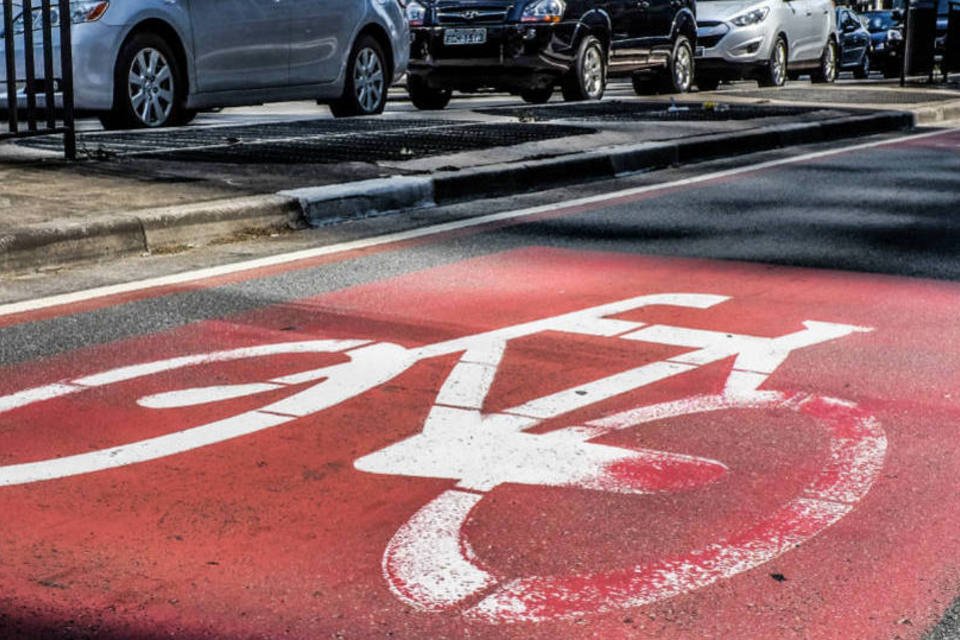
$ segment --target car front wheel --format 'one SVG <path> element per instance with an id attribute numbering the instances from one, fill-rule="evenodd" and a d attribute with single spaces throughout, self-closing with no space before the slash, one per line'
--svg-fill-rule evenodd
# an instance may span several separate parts
<path id="1" fill-rule="evenodd" d="M 420 76 L 407 75 L 407 91 L 413 105 L 420 110 L 443 110 L 448 104 L 452 95 L 452 90 L 448 89 L 430 88 Z"/>
<path id="2" fill-rule="evenodd" d="M 525 102 L 533 104 L 543 104 L 549 101 L 554 91 L 553 85 L 548 87 L 540 88 L 528 88 L 524 89 L 520 92 L 520 96 Z"/>
<path id="3" fill-rule="evenodd" d="M 163 38 L 151 33 L 138 33 L 129 39 L 120 50 L 115 67 L 113 108 L 100 118 L 104 127 L 109 129 L 152 128 L 182 124 L 188 121 L 190 113 L 184 109 L 185 88 L 176 58 L 171 48 Z"/>
<path id="4" fill-rule="evenodd" d="M 783 37 L 779 37 L 776 41 L 772 49 L 768 63 L 759 82 L 760 86 L 765 87 L 780 87 L 784 85 L 786 81 L 788 72 L 787 65 L 787 44 Z"/>
<path id="5" fill-rule="evenodd" d="M 371 36 L 363 35 L 354 45 L 347 66 L 347 75 L 343 93 L 339 99 L 330 104 L 330 109 L 335 117 L 366 116 L 380 114 L 385 107 L 389 82 L 389 73 L 384 62 L 385 58 L 380 44 Z"/>
<path id="6" fill-rule="evenodd" d="M 573 65 L 562 82 L 562 91 L 565 101 L 600 100 L 604 93 L 606 85 L 606 60 L 604 50 L 599 40 L 593 36 L 585 36 L 581 42 Z"/>

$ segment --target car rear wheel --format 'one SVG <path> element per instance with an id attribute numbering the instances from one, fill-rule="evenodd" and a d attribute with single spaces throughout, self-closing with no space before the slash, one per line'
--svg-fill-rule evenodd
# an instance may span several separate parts
<path id="1" fill-rule="evenodd" d="M 667 71 L 661 78 L 660 86 L 664 93 L 685 93 L 689 91 L 693 82 L 694 74 L 694 61 L 693 50 L 688 39 L 684 36 L 678 35 L 676 40 Z"/>
<path id="2" fill-rule="evenodd" d="M 831 39 L 825 47 L 820 60 L 819 66 L 811 75 L 811 80 L 816 83 L 831 83 L 835 81 L 837 76 L 837 66 L 838 48 L 836 43 Z"/>
<path id="3" fill-rule="evenodd" d="M 606 59 L 603 47 L 598 39 L 593 36 L 585 36 L 581 42 L 573 65 L 563 80 L 562 87 L 563 98 L 567 101 L 600 100 L 605 90 L 606 82 Z"/>
<path id="4" fill-rule="evenodd" d="M 408 75 L 407 80 L 407 90 L 410 98 L 415 107 L 421 110 L 443 110 L 448 104 L 452 95 L 452 90 L 448 89 L 438 89 L 429 87 L 421 77 Z"/>
<path id="5" fill-rule="evenodd" d="M 160 36 L 149 33 L 134 34 L 121 48 L 115 66 L 113 108 L 99 118 L 106 129 L 152 128 L 183 124 L 189 120 L 190 113 L 184 108 L 185 88 L 175 55 L 169 44 Z"/>
<path id="6" fill-rule="evenodd" d="M 372 36 L 364 35 L 357 40 L 351 52 L 347 67 L 347 76 L 342 96 L 330 104 L 330 110 L 335 117 L 367 116 L 381 114 L 385 106 L 389 81 L 389 74 L 385 64 L 385 57 L 379 43 Z"/>
<path id="7" fill-rule="evenodd" d="M 854 77 L 857 79 L 864 79 L 868 78 L 871 70 L 870 63 L 869 55 L 865 54 L 860 65 L 854 69 Z"/>
<path id="8" fill-rule="evenodd" d="M 787 65 L 787 44 L 783 37 L 778 37 L 772 49 L 768 63 L 759 81 L 760 86 L 765 87 L 780 87 L 784 85 L 786 81 L 788 72 Z"/>

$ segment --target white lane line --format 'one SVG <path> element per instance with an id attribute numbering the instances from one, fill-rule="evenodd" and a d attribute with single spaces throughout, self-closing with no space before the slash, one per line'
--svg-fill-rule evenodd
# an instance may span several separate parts
<path id="1" fill-rule="evenodd" d="M 0 305 L 0 317 L 39 310 L 156 288 L 188 283 L 306 260 L 396 243 L 499 222 L 512 220 L 563 209 L 595 204 L 703 183 L 777 167 L 800 163 L 871 148 L 908 142 L 955 132 L 958 128 L 952 128 L 897 138 L 892 140 L 875 141 L 841 148 L 815 152 L 799 156 L 769 161 L 648 186 L 638 187 L 550 204 L 491 214 L 352 241 L 185 272 L 12 303 Z"/>

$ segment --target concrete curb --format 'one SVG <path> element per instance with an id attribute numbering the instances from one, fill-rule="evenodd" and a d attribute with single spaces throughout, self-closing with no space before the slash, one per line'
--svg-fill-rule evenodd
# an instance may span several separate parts
<path id="1" fill-rule="evenodd" d="M 73 263 L 147 252 L 168 250 L 179 246 L 209 243 L 246 231 L 261 233 L 273 229 L 303 226 L 300 205 L 295 199 L 276 195 L 261 195 L 131 212 L 127 214 L 106 214 L 7 229 L 0 233 L 0 273 L 21 271 L 40 268 L 51 268 Z"/>
<path id="2" fill-rule="evenodd" d="M 916 122 L 914 113 L 890 111 L 709 136 L 663 143 L 648 143 L 519 163 L 507 163 L 427 176 L 401 176 L 280 192 L 273 195 L 251 196 L 120 214 L 110 214 L 10 229 L 0 233 L 0 274 L 215 242 L 245 232 L 261 233 L 277 229 L 325 225 L 341 220 L 448 203 L 471 198 L 507 195 L 693 162 L 910 128 Z"/>

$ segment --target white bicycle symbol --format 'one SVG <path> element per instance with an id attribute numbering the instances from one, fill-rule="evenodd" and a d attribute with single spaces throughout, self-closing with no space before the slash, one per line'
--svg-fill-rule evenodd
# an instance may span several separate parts
<path id="1" fill-rule="evenodd" d="M 53 480 L 157 459 L 285 424 L 322 411 L 383 384 L 422 360 L 458 353 L 462 354 L 443 384 L 420 433 L 355 460 L 355 469 L 370 473 L 457 480 L 457 484 L 420 509 L 396 533 L 383 554 L 383 574 L 394 595 L 415 608 L 433 612 L 460 609 L 465 616 L 490 622 L 536 621 L 643 605 L 705 586 L 767 562 L 838 521 L 866 494 L 883 464 L 887 440 L 878 422 L 851 402 L 806 394 L 790 394 L 758 389 L 793 351 L 871 329 L 835 323 L 803 321 L 803 330 L 772 338 L 629 321 L 610 317 L 657 304 L 705 310 L 729 299 L 720 295 L 677 293 L 648 295 L 412 349 L 391 343 L 362 340 L 322 340 L 280 343 L 187 356 L 119 368 L 0 397 L 0 414 L 52 399 L 191 366 L 296 353 L 342 353 L 349 361 L 256 383 L 184 389 L 142 397 L 137 403 L 150 409 L 184 407 L 237 398 L 311 382 L 316 384 L 265 406 L 215 422 L 119 446 L 75 455 L 0 467 L 0 486 Z M 605 446 L 591 441 L 611 432 L 669 418 L 739 408 L 787 410 L 815 420 L 830 436 L 830 460 L 795 499 L 747 529 L 681 556 L 600 573 L 503 579 L 485 568 L 463 533 L 464 523 L 486 493 L 505 482 L 637 494 L 690 489 L 712 482 L 729 471 L 720 461 L 663 451 Z M 492 414 L 482 409 L 510 340 L 549 331 L 684 347 L 690 351 L 544 396 Z M 735 359 L 722 393 L 648 405 L 545 433 L 529 432 L 544 422 L 727 358 Z"/>

